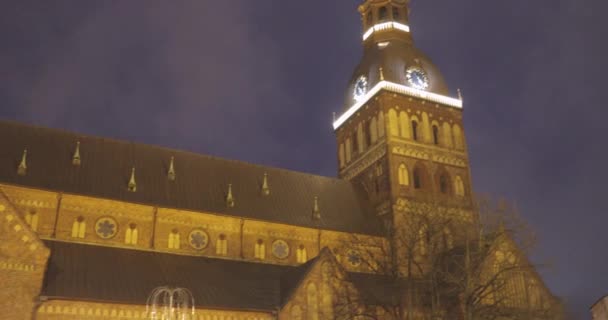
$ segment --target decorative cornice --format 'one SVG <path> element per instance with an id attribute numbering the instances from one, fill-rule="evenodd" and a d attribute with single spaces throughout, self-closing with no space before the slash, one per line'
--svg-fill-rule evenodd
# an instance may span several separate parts
<path id="1" fill-rule="evenodd" d="M 430 160 L 431 156 L 427 153 L 423 151 L 411 148 L 399 147 L 393 147 L 392 153 L 398 155 L 406 156 L 422 160 Z"/>
<path id="2" fill-rule="evenodd" d="M 375 163 L 379 160 L 386 155 L 386 145 L 382 143 L 376 146 L 376 147 L 360 156 L 354 163 L 348 166 L 342 170 L 343 174 L 342 175 L 344 179 L 349 180 L 361 173 L 371 165 Z"/>

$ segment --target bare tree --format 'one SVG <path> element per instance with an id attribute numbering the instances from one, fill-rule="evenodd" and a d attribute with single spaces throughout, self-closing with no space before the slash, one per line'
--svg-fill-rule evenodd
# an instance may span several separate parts
<path id="1" fill-rule="evenodd" d="M 521 319 L 556 319 L 557 305 L 526 256 L 535 243 L 534 233 L 523 221 L 512 206 L 483 199 L 472 210 L 436 201 L 430 202 L 399 201 L 394 207 L 393 215 L 385 224 L 385 233 L 383 237 L 352 235 L 343 240 L 340 251 L 351 265 L 359 265 L 359 271 L 375 274 L 372 286 L 360 285 L 357 289 L 361 293 L 354 298 L 343 299 L 335 306 L 337 319 L 361 318 L 374 319 L 441 319 L 457 314 L 466 320 Z M 359 273 L 350 273 L 350 278 L 358 277 L 355 282 L 363 283 L 366 276 Z"/>

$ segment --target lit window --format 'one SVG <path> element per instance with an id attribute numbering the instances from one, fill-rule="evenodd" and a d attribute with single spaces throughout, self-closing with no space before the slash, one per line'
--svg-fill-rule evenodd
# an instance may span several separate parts
<path id="1" fill-rule="evenodd" d="M 465 190 L 464 183 L 461 177 L 460 176 L 456 176 L 454 180 L 454 192 L 457 196 L 464 197 L 465 195 Z"/>
<path id="2" fill-rule="evenodd" d="M 71 238 L 81 238 L 81 239 L 85 238 L 86 228 L 86 223 L 83 216 L 79 216 L 73 223 L 71 236 L 73 237 Z"/>
<path id="3" fill-rule="evenodd" d="M 137 225 L 133 223 L 131 223 L 125 232 L 125 244 L 136 245 L 138 241 L 138 232 Z"/>
<path id="4" fill-rule="evenodd" d="M 300 245 L 297 250 L 297 262 L 299 263 L 303 263 L 307 262 L 307 252 L 305 247 L 303 246 L 305 245 Z"/>
<path id="5" fill-rule="evenodd" d="M 260 239 L 256 242 L 255 247 L 255 249 L 254 254 L 256 259 L 264 260 L 266 255 L 264 240 Z"/>
<path id="6" fill-rule="evenodd" d="M 175 229 L 169 234 L 168 239 L 168 248 L 171 249 L 179 249 L 180 247 L 180 235 L 178 230 L 176 229 Z"/>
<path id="7" fill-rule="evenodd" d="M 25 217 L 26 222 L 30 227 L 32 231 L 36 232 L 38 227 L 38 221 L 39 217 L 38 213 L 34 210 L 32 210 L 26 214 Z"/>
<path id="8" fill-rule="evenodd" d="M 405 186 L 409 186 L 410 182 L 408 170 L 404 163 L 399 166 L 398 175 L 398 181 L 399 185 Z"/>
<path id="9" fill-rule="evenodd" d="M 225 235 L 221 234 L 218 239 L 216 243 L 216 254 L 224 256 L 227 255 L 227 240 Z"/>

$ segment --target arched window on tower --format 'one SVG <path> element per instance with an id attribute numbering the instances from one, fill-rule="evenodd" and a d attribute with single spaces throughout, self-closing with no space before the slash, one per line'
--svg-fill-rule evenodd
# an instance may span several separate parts
<path id="1" fill-rule="evenodd" d="M 26 223 L 29 225 L 32 231 L 36 232 L 38 227 L 38 222 L 39 216 L 36 210 L 30 210 L 25 216 Z"/>
<path id="2" fill-rule="evenodd" d="M 433 142 L 435 145 L 439 145 L 439 129 L 437 125 L 433 125 L 432 127 L 433 135 Z"/>
<path id="3" fill-rule="evenodd" d="M 367 149 L 373 144 L 372 139 L 371 125 L 370 121 L 365 121 L 367 122 L 364 122 L 363 130 L 364 134 L 364 149 Z"/>
<path id="4" fill-rule="evenodd" d="M 377 120 L 375 116 L 370 120 L 369 125 L 370 141 L 370 145 L 372 145 L 376 143 L 378 139 L 378 131 Z"/>
<path id="5" fill-rule="evenodd" d="M 464 197 L 465 195 L 465 190 L 464 183 L 461 177 L 460 176 L 456 176 L 454 180 L 454 192 L 457 196 Z"/>
<path id="6" fill-rule="evenodd" d="M 72 230 L 71 234 L 72 238 L 81 238 L 81 239 L 85 238 L 86 228 L 86 223 L 84 217 L 80 216 L 73 222 Z"/>
<path id="7" fill-rule="evenodd" d="M 446 173 L 442 173 L 439 178 L 439 188 L 441 193 L 444 194 L 448 194 L 449 192 L 449 180 Z"/>
<path id="8" fill-rule="evenodd" d="M 409 174 L 408 170 L 405 164 L 401 164 L 399 167 L 398 174 L 398 179 L 399 185 L 405 186 L 409 186 L 410 183 Z"/>
<path id="9" fill-rule="evenodd" d="M 135 223 L 131 223 L 125 232 L 125 244 L 136 245 L 138 241 L 138 231 L 137 226 Z"/>
<path id="10" fill-rule="evenodd" d="M 421 189 L 422 187 L 422 170 L 420 167 L 416 167 L 413 172 L 414 188 L 417 189 Z"/>
<path id="11" fill-rule="evenodd" d="M 418 141 L 419 137 L 419 133 L 418 122 L 414 120 L 413 119 L 411 123 L 412 133 L 412 139 L 416 141 Z"/>
<path id="12" fill-rule="evenodd" d="M 397 21 L 400 20 L 400 11 L 398 7 L 392 7 L 392 15 L 393 21 Z"/>
<path id="13" fill-rule="evenodd" d="M 397 113 L 394 109 L 390 109 L 388 114 L 389 122 L 389 133 L 393 136 L 398 136 L 399 134 L 399 121 Z"/>
<path id="14" fill-rule="evenodd" d="M 369 11 L 368 12 L 366 16 L 367 22 L 367 26 L 370 27 L 372 26 L 373 22 L 373 14 L 371 10 Z"/>
<path id="15" fill-rule="evenodd" d="M 382 8 L 381 6 L 378 12 L 378 18 L 379 22 L 382 22 L 387 20 L 388 16 L 388 11 L 386 6 L 383 6 Z"/>

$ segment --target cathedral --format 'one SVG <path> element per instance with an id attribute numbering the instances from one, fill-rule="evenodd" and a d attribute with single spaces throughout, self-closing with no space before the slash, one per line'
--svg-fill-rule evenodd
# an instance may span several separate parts
<path id="1" fill-rule="evenodd" d="M 467 290 L 450 295 L 439 312 L 430 312 L 434 305 L 423 290 L 416 290 L 415 300 L 409 289 L 398 289 L 400 279 L 416 277 L 408 285 L 425 278 L 428 263 L 415 272 L 397 252 L 395 231 L 410 223 L 412 203 L 433 204 L 441 214 L 450 215 L 450 224 L 442 227 L 445 242 L 441 256 L 460 253 L 470 261 L 468 239 L 476 233 L 476 210 L 463 123 L 463 99 L 459 92 L 451 94 L 438 67 L 414 44 L 409 25 L 409 0 L 366 0 L 357 8 L 361 15 L 363 56 L 346 87 L 344 106 L 332 123 L 336 141 L 337 178 L 319 176 L 164 148 L 0 120 L 0 232 L 0 318 L 52 320 L 152 319 L 146 307 L 148 297 L 155 288 L 163 286 L 188 289 L 195 303 L 198 320 L 448 319 L 467 319 Z M 533 268 L 515 285 L 500 288 L 520 297 L 504 308 L 544 309 L 557 302 Z M 391 276 L 365 259 L 371 251 L 400 270 Z M 424 258 L 430 250 L 422 240 L 413 254 Z M 398 317 L 388 309 L 391 303 L 407 310 Z M 490 305 L 498 298 L 484 297 L 480 303 Z M 372 250 L 365 243 L 383 244 Z"/>

